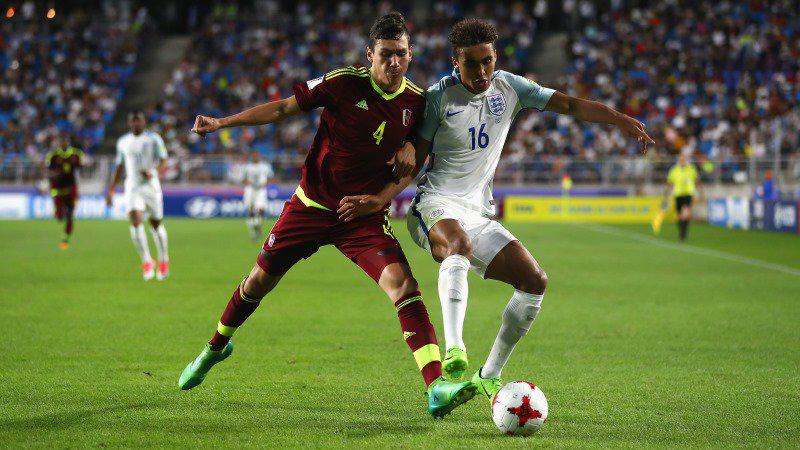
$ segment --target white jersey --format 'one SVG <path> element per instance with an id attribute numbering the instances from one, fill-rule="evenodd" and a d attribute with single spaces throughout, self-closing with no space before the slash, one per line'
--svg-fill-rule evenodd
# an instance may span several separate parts
<path id="1" fill-rule="evenodd" d="M 444 78 L 429 88 L 426 94 L 426 104 L 425 119 L 420 131 L 421 137 L 432 142 L 430 166 L 418 187 L 418 192 L 436 194 L 484 215 L 495 215 L 495 210 L 492 195 L 492 184 L 495 171 L 510 127 L 517 113 L 522 109 L 532 107 L 543 110 L 555 91 L 541 86 L 526 78 L 503 71 L 497 71 L 492 74 L 489 88 L 484 93 L 474 94 L 461 85 L 458 72 Z"/>
<path id="2" fill-rule="evenodd" d="M 273 170 L 271 165 L 265 162 L 248 162 L 244 167 L 242 176 L 244 182 L 247 186 L 259 189 L 263 189 L 267 186 L 268 180 L 274 175 Z"/>
<path id="3" fill-rule="evenodd" d="M 157 168 L 161 160 L 167 158 L 167 151 L 163 140 L 158 134 L 150 131 L 144 131 L 138 135 L 128 132 L 117 140 L 116 165 L 124 164 L 126 175 L 125 186 L 126 190 L 148 185 L 156 190 L 160 191 L 160 185 Z M 148 179 L 142 176 L 142 172 L 147 172 L 152 176 Z"/>

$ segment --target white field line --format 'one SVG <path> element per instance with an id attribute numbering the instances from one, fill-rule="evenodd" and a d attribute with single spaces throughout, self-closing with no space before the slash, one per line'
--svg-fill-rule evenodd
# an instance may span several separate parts
<path id="1" fill-rule="evenodd" d="M 643 243 L 656 245 L 661 247 L 693 254 L 712 257 L 788 274 L 796 276 L 800 276 L 800 269 L 793 268 L 785 265 L 763 261 L 758 259 L 746 257 L 726 252 L 699 247 L 683 243 L 677 243 L 669 242 L 637 232 L 625 231 L 613 227 L 596 224 L 583 224 L 573 223 L 574 226 L 610 235 L 632 239 Z"/>

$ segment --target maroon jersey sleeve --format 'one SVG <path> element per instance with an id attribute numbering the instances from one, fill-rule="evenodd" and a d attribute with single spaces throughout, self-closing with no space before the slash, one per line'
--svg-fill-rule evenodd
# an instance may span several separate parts
<path id="1" fill-rule="evenodd" d="M 322 107 L 330 107 L 333 103 L 336 80 L 328 80 L 326 75 L 321 77 L 303 82 L 296 83 L 293 87 L 294 96 L 301 110 L 308 111 Z"/>

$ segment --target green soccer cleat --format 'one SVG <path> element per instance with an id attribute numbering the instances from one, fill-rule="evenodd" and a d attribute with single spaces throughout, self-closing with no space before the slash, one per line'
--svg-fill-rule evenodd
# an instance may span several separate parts
<path id="1" fill-rule="evenodd" d="M 497 392 L 501 389 L 503 385 L 500 377 L 496 377 L 489 379 L 482 378 L 480 375 L 482 369 L 480 369 L 471 377 L 471 383 L 476 386 L 477 391 L 485 395 L 490 403 L 492 402 Z"/>
<path id="2" fill-rule="evenodd" d="M 465 403 L 474 397 L 476 393 L 476 386 L 468 381 L 458 383 L 447 381 L 444 377 L 440 377 L 429 386 L 425 395 L 428 397 L 429 407 L 429 413 L 435 418 L 441 418 L 453 411 L 457 407 Z"/>
<path id="3" fill-rule="evenodd" d="M 226 359 L 233 353 L 234 345 L 229 341 L 225 348 L 219 351 L 212 351 L 208 343 L 198 356 L 193 361 L 188 364 L 181 374 L 178 381 L 178 386 L 183 390 L 188 390 L 202 383 L 208 372 L 214 365 Z"/>
<path id="4" fill-rule="evenodd" d="M 461 378 L 468 366 L 468 360 L 466 351 L 459 347 L 450 347 L 447 351 L 442 367 L 443 372 L 446 378 L 450 380 L 456 380 Z"/>

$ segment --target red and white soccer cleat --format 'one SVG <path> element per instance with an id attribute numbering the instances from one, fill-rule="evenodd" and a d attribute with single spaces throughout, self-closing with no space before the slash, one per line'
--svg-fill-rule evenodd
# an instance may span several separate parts
<path id="1" fill-rule="evenodd" d="M 151 259 L 142 264 L 143 277 L 145 281 L 153 279 L 155 275 L 155 268 L 156 264 L 155 260 Z"/>
<path id="2" fill-rule="evenodd" d="M 157 276 L 157 280 L 162 281 L 166 279 L 169 275 L 169 262 L 167 261 L 162 261 L 158 264 L 158 268 L 156 276 Z"/>

